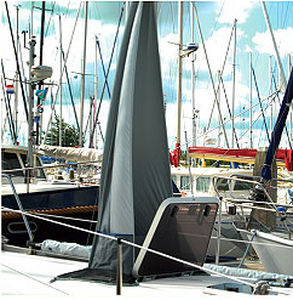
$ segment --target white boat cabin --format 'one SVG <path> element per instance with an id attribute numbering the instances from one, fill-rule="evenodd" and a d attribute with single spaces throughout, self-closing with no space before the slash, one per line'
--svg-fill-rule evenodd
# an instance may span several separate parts
<path id="1" fill-rule="evenodd" d="M 171 167 L 171 173 L 172 179 L 179 189 L 183 195 L 190 195 L 192 191 L 191 190 L 191 182 L 193 182 L 193 193 L 196 195 L 200 193 L 204 193 L 213 196 L 217 195 L 215 188 L 213 184 L 213 178 L 218 177 L 225 177 L 240 178 L 241 180 L 241 175 L 252 175 L 253 169 L 240 169 L 218 168 L 204 168 L 202 167 L 190 168 L 190 173 L 188 168 L 182 167 L 174 168 L 176 167 Z M 244 197 L 248 195 L 249 190 L 252 186 L 252 184 L 224 178 L 218 178 L 216 185 L 218 190 L 222 196 L 230 196 L 230 191 L 232 191 L 234 197 L 244 196 Z"/>

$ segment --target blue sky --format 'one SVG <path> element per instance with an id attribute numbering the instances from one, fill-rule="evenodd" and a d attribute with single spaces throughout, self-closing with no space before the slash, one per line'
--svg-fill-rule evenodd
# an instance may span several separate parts
<path id="1" fill-rule="evenodd" d="M 249 101 L 249 52 L 252 52 L 252 63 L 255 71 L 260 97 L 264 98 L 270 94 L 269 57 L 272 56 L 272 72 L 277 79 L 278 73 L 271 37 L 268 32 L 260 1 L 241 1 L 199 1 L 194 3 L 198 11 L 199 20 L 205 42 L 214 80 L 217 85 L 217 72 L 221 69 L 226 51 L 234 20 L 237 18 L 235 98 L 235 113 L 237 114 L 248 109 Z M 178 50 L 176 45 L 172 44 L 178 42 L 177 14 L 178 2 L 163 1 L 158 3 L 158 27 L 164 96 L 166 103 L 166 118 L 170 148 L 174 147 L 176 132 L 177 58 Z M 119 18 L 123 2 L 101 2 L 89 1 L 89 23 L 87 43 L 87 62 L 86 73 L 94 74 L 95 35 L 99 37 L 106 69 L 108 65 Z M 57 1 L 54 7 L 54 11 L 50 20 L 51 12 L 47 12 L 46 23 L 48 27 L 44 50 L 44 64 L 53 67 L 54 71 L 52 79 L 58 83 L 59 77 L 59 27 L 58 14 L 62 15 L 62 27 L 63 49 L 67 51 L 77 12 L 80 5 L 79 1 Z M 293 18 L 292 20 L 293 2 L 282 1 L 273 2 L 267 1 L 266 6 L 281 57 L 286 78 L 288 74 L 288 55 L 293 53 Z M 195 41 L 199 43 L 199 49 L 196 54 L 195 67 L 196 72 L 195 91 L 196 106 L 199 111 L 198 127 L 200 131 L 198 137 L 206 126 L 211 112 L 214 96 L 201 41 L 195 19 Z M 83 34 L 83 7 L 79 17 L 67 63 L 74 95 L 77 110 L 79 110 L 80 86 L 80 76 L 74 72 L 81 72 L 81 65 Z M 190 144 L 192 111 L 191 102 L 191 58 L 185 58 L 183 64 L 182 134 L 186 130 Z M 3 60 L 7 77 L 12 78 L 15 72 L 15 66 L 4 4 L 1 1 L 1 34 L 6 42 L 5 47 L 1 47 L 1 56 Z M 8 1 L 13 26 L 15 31 L 16 4 L 20 4 L 20 31 L 28 29 L 31 2 L 18 2 Z M 232 97 L 232 72 L 233 40 L 223 75 L 225 90 L 230 106 Z M 248 128 L 248 112 L 234 121 L 241 147 L 248 147 L 249 136 L 245 135 L 240 138 Z M 262 118 L 254 124 L 254 148 L 267 145 Z M 183 45 L 192 42 L 190 35 L 190 2 L 184 2 L 184 31 Z M 65 120 L 74 124 L 73 112 L 69 99 L 68 89 L 64 83 L 63 104 L 63 116 Z M 124 22 L 123 18 L 117 47 L 115 51 L 109 81 L 110 88 L 112 87 L 119 47 L 123 31 Z M 94 76 L 87 76 L 86 87 L 86 112 L 88 111 L 89 97 L 94 95 Z M 105 92 L 100 119 L 104 132 L 109 104 L 109 97 Z M 37 37 L 37 47 L 40 27 L 40 13 L 39 9 L 34 9 L 34 33 Z M 220 96 L 222 114 L 226 121 L 229 117 L 223 89 Z M 100 60 L 98 60 L 98 95 L 102 94 L 103 78 Z M 20 137 L 26 134 L 24 116 L 20 106 L 19 119 Z M 217 111 L 213 113 L 211 129 L 216 128 L 218 123 Z M 50 102 L 48 98 L 44 114 L 44 125 L 48 119 Z M 253 104 L 258 102 L 256 90 L 253 83 Z M 28 50 L 22 49 L 23 58 L 24 62 L 28 60 Z M 231 138 L 230 123 L 226 123 L 227 136 Z M 254 110 L 254 118 L 259 117 L 260 110 L 258 106 Z M 218 130 L 214 129 L 208 137 L 214 137 L 218 136 Z M 46 1 L 46 8 L 52 8 L 54 2 Z M 6 133 L 4 142 L 9 142 L 9 137 Z M 222 134 L 220 145 L 225 146 Z M 267 109 L 267 122 L 271 113 Z M 198 144 L 202 143 L 203 139 L 199 137 Z M 276 103 L 275 114 L 279 111 Z M 40 6 L 40 2 L 35 2 L 35 6 Z M 26 75 L 28 69 L 24 63 Z M 264 107 L 268 106 L 268 102 L 264 102 Z M 20 143 L 25 143 L 24 136 Z M 57 114 L 59 109 L 57 101 Z M 283 144 L 286 148 L 285 138 Z M 1 124 L 5 123 L 4 117 Z M 56 93 L 53 88 L 52 94 Z"/>

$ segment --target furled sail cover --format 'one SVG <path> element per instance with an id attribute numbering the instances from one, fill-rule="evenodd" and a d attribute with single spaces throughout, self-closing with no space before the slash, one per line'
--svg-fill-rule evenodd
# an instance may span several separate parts
<path id="1" fill-rule="evenodd" d="M 99 203 L 98 231 L 126 239 L 142 245 L 157 209 L 162 201 L 172 195 L 172 188 L 169 163 L 167 137 L 164 110 L 160 65 L 154 4 L 150 2 L 132 2 L 121 46 L 113 90 L 105 140 Z M 99 237 L 94 240 L 87 276 L 88 279 L 100 279 L 108 281 L 115 280 L 117 261 L 117 246 L 115 241 L 103 237 Z M 123 244 L 123 281 L 130 281 L 133 266 L 138 250 Z"/>

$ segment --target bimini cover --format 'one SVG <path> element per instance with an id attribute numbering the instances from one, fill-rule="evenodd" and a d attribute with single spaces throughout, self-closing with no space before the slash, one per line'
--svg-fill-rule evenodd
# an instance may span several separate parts
<path id="1" fill-rule="evenodd" d="M 154 4 L 150 2 L 132 2 L 122 41 L 116 73 L 107 127 L 104 149 L 99 204 L 98 231 L 117 237 L 129 240 L 142 245 L 156 212 L 162 201 L 172 196 L 172 188 L 168 152 L 167 137 L 164 110 L 161 75 Z M 113 281 L 116 277 L 117 255 L 117 248 L 116 241 L 100 237 L 94 240 L 89 267 L 78 275 L 84 278 L 95 280 Z M 138 251 L 132 247 L 123 245 L 123 271 L 124 281 L 131 281 L 132 270 Z"/>

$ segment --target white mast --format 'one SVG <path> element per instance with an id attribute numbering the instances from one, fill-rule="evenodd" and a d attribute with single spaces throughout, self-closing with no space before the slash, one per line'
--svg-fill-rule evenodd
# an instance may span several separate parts
<path id="1" fill-rule="evenodd" d="M 79 140 L 79 144 L 82 148 L 83 144 L 83 124 L 84 104 L 84 100 L 85 80 L 85 74 L 86 54 L 86 48 L 87 32 L 87 28 L 88 8 L 88 3 L 86 0 L 85 4 L 84 19 L 85 17 L 84 36 L 84 40 L 83 59 L 82 69 L 81 80 L 81 91 L 80 110 L 80 129 Z"/>
<path id="2" fill-rule="evenodd" d="M 232 113 L 231 124 L 231 135 L 232 133 L 231 140 L 231 144 L 232 148 L 234 148 L 234 144 L 235 128 L 234 116 L 235 114 L 235 77 L 236 57 L 236 27 L 237 21 L 235 18 L 234 25 L 234 44 L 233 61 L 233 65 L 232 84 L 232 106 L 231 111 L 232 109 L 231 115 Z"/>
<path id="3" fill-rule="evenodd" d="M 95 98 L 94 107 L 96 108 L 97 103 L 98 99 L 98 82 L 97 65 L 97 37 L 95 37 Z M 94 139 L 93 148 L 97 148 L 97 131 L 96 133 L 97 128 L 96 128 L 94 133 Z M 93 116 L 95 116 L 96 112 L 94 109 L 94 113 Z"/>
<path id="4" fill-rule="evenodd" d="M 249 52 L 249 123 L 250 141 L 250 147 L 252 150 L 253 146 L 253 139 L 252 122 L 252 87 L 252 52 Z"/>
<path id="5" fill-rule="evenodd" d="M 272 93 L 272 56 L 270 56 L 269 59 L 269 95 L 273 94 Z M 274 111 L 273 102 L 271 102 L 270 120 L 270 132 L 272 132 L 273 128 L 273 123 Z"/>
<path id="6" fill-rule="evenodd" d="M 292 124 L 292 118 L 293 120 L 292 111 L 292 105 L 290 105 L 290 110 L 289 110 L 290 112 L 289 123 L 290 121 L 289 125 L 289 129 L 290 131 L 289 135 L 291 142 L 293 139 Z M 292 55 L 288 54 L 288 74 L 292 73 L 291 72 L 292 67 L 291 60 L 291 56 Z"/>
<path id="7" fill-rule="evenodd" d="M 286 86 L 287 86 L 287 82 L 285 77 L 283 68 L 281 62 L 279 53 L 277 47 L 276 43 L 271 26 L 266 8 L 265 2 L 262 2 L 262 5 L 263 11 L 268 29 L 271 35 L 272 40 L 275 52 L 275 54 L 279 71 L 279 88 L 281 92 L 285 92 Z"/>
<path id="8" fill-rule="evenodd" d="M 197 126 L 196 121 L 197 115 L 196 111 L 196 107 L 194 91 L 195 71 L 194 64 L 196 55 L 195 52 L 192 52 L 191 55 L 191 69 L 192 67 L 191 74 L 191 88 L 192 108 L 192 146 L 195 147 L 196 145 Z M 194 3 L 190 2 L 190 17 L 191 37 L 191 42 L 194 42 L 194 15 L 193 4 Z"/>
<path id="9" fill-rule="evenodd" d="M 180 150 L 181 134 L 181 116 L 182 86 L 182 55 L 181 57 L 183 38 L 183 2 L 179 1 L 178 4 L 178 56 L 178 72 L 177 93 L 177 130 L 176 145 L 176 149 Z"/>
<path id="10" fill-rule="evenodd" d="M 62 65 L 62 34 L 61 19 L 61 15 L 59 15 L 59 42 L 60 60 L 60 70 L 59 87 L 59 91 L 60 89 L 59 96 L 60 113 L 59 128 L 59 145 L 61 148 L 62 144 L 62 76 L 63 72 Z"/>

